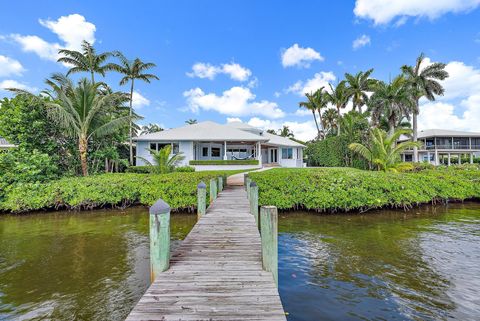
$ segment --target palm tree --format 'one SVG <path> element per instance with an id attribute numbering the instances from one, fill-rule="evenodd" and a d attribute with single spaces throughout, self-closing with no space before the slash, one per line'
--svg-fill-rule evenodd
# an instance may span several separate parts
<path id="1" fill-rule="evenodd" d="M 330 109 L 325 110 L 322 117 L 324 123 L 323 125 L 326 130 L 327 133 L 335 132 L 337 130 L 338 124 L 338 120 L 339 120 L 337 111 L 333 108 L 328 108 Z"/>
<path id="2" fill-rule="evenodd" d="M 45 82 L 52 88 L 44 92 L 53 100 L 46 101 L 41 97 L 28 92 L 16 89 L 11 89 L 20 94 L 25 94 L 37 101 L 44 103 L 47 110 L 48 115 L 65 131 L 68 136 L 77 138 L 82 172 L 84 176 L 88 176 L 88 165 L 87 161 L 88 145 L 90 140 L 95 137 L 99 137 L 111 134 L 124 127 L 128 126 L 131 116 L 118 115 L 118 111 L 129 98 L 123 93 L 103 93 L 101 87 L 104 85 L 100 83 L 93 83 L 85 78 L 80 79 L 78 83 L 74 84 L 70 79 L 63 75 L 59 74 L 55 74 Z"/>
<path id="3" fill-rule="evenodd" d="M 400 154 L 407 149 L 421 145 L 417 142 L 408 141 L 396 144 L 401 135 L 407 135 L 411 134 L 411 130 L 397 129 L 394 133 L 389 135 L 386 131 L 378 128 L 375 128 L 370 130 L 370 142 L 368 146 L 363 145 L 359 143 L 351 143 L 348 148 L 362 156 L 379 170 L 386 171 L 397 171 L 403 167 L 409 166 L 401 163 Z"/>
<path id="4" fill-rule="evenodd" d="M 198 123 L 197 119 L 189 119 L 185 121 L 186 124 L 191 125 L 196 124 Z"/>
<path id="5" fill-rule="evenodd" d="M 321 131 L 318 122 L 316 114 L 317 107 L 315 101 L 315 95 L 312 93 L 306 93 L 305 95 L 307 99 L 307 101 L 301 102 L 299 103 L 299 107 L 301 107 L 305 108 L 310 111 L 311 111 L 314 119 L 317 130 L 317 138 L 321 136 Z"/>
<path id="6" fill-rule="evenodd" d="M 330 103 L 334 105 L 337 110 L 338 118 L 341 119 L 341 109 L 345 108 L 348 102 L 349 98 L 349 93 L 347 85 L 346 87 L 346 82 L 342 79 L 335 88 L 330 84 L 329 84 L 331 91 L 326 93 L 326 98 Z M 338 123 L 337 135 L 340 135 L 340 123 Z"/>
<path id="7" fill-rule="evenodd" d="M 120 62 L 120 65 L 114 64 L 110 67 L 114 70 L 119 72 L 124 75 L 120 81 L 120 85 L 124 85 L 130 82 L 130 115 L 133 116 L 133 98 L 134 86 L 135 80 L 140 80 L 149 83 L 153 80 L 158 80 L 159 78 L 153 74 L 143 73 L 147 70 L 155 67 L 156 65 L 153 63 L 144 63 L 138 58 L 132 61 L 127 59 L 122 53 L 116 51 L 115 56 L 119 58 Z M 133 165 L 133 148 L 132 135 L 133 125 L 131 121 L 130 125 L 129 136 L 129 146 L 130 164 Z"/>
<path id="8" fill-rule="evenodd" d="M 150 149 L 146 149 L 151 153 L 153 159 L 153 163 L 146 159 L 142 157 L 137 157 L 142 159 L 149 166 L 153 166 L 153 170 L 152 172 L 160 174 L 169 173 L 174 171 L 175 167 L 176 167 L 186 158 L 180 153 L 171 156 L 171 145 L 167 145 L 158 151 Z"/>
<path id="9" fill-rule="evenodd" d="M 425 97 L 431 101 L 435 101 L 435 95 L 444 95 L 444 87 L 437 81 L 446 79 L 449 75 L 447 71 L 445 71 L 446 64 L 442 63 L 433 63 L 422 69 L 422 63 L 425 59 L 425 56 L 422 52 L 418 58 L 417 58 L 415 66 L 409 66 L 405 65 L 401 67 L 401 69 L 407 80 L 412 92 L 413 98 L 415 103 L 412 114 L 413 140 L 415 143 L 417 140 L 418 129 L 417 124 L 417 117 L 419 113 L 419 102 L 420 98 Z M 414 162 L 418 162 L 418 150 L 415 146 L 414 151 Z"/>
<path id="10" fill-rule="evenodd" d="M 382 117 L 385 117 L 387 121 L 389 129 L 389 134 L 392 135 L 396 127 L 404 117 L 408 116 L 410 111 L 413 107 L 413 102 L 407 86 L 405 78 L 401 75 L 398 75 L 392 82 L 388 83 L 378 81 L 375 87 L 375 91 L 370 100 L 369 105 L 370 110 L 372 113 L 372 119 L 375 124 L 378 125 Z"/>
<path id="11" fill-rule="evenodd" d="M 358 110 L 361 114 L 362 110 L 362 106 L 364 106 L 368 100 L 367 92 L 373 91 L 373 87 L 375 86 L 376 80 L 369 77 L 373 73 L 373 69 L 370 69 L 365 72 L 361 71 L 354 75 L 348 74 L 350 73 L 345 73 L 346 81 L 348 85 L 349 99 L 351 98 L 354 111 L 358 106 Z"/>
<path id="12" fill-rule="evenodd" d="M 283 125 L 282 129 L 279 129 L 278 134 L 280 136 L 285 137 L 292 138 L 294 137 L 294 133 L 292 132 L 288 126 L 284 125 Z"/>
<path id="13" fill-rule="evenodd" d="M 64 49 L 59 50 L 59 54 L 65 55 L 57 60 L 59 62 L 65 63 L 72 66 L 66 74 L 68 76 L 73 73 L 84 72 L 90 72 L 92 84 L 96 82 L 93 74 L 97 73 L 105 77 L 105 72 L 113 69 L 113 64 L 109 63 L 103 65 L 109 57 L 110 57 L 114 54 L 110 52 L 106 52 L 97 54 L 95 49 L 88 41 L 83 41 L 81 45 L 82 50 L 79 51 Z"/>
<path id="14" fill-rule="evenodd" d="M 143 125 L 141 128 L 140 135 L 143 135 L 158 132 L 163 131 L 163 127 L 162 129 L 159 125 L 151 123 L 150 123 L 147 125 Z"/>

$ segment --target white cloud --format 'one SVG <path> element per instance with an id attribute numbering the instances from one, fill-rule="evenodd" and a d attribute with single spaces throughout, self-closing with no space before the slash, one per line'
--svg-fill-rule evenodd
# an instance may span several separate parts
<path id="1" fill-rule="evenodd" d="M 58 50 L 64 48 L 72 50 L 76 50 L 80 49 L 81 42 L 85 40 L 93 44 L 95 41 L 95 32 L 96 28 L 94 24 L 87 21 L 82 15 L 76 14 L 72 14 L 67 16 L 62 16 L 57 20 L 44 20 L 40 19 L 38 23 L 47 28 L 58 36 L 62 43 L 55 42 L 51 43 L 35 35 L 29 35 L 11 34 L 10 37 L 19 44 L 24 52 L 33 52 L 43 59 L 55 61 L 59 58 Z"/>
<path id="2" fill-rule="evenodd" d="M 311 48 L 301 48 L 298 44 L 294 44 L 294 45 L 283 51 L 281 59 L 282 60 L 282 64 L 284 68 L 294 66 L 308 68 L 312 62 L 317 60 L 322 62 L 324 59 L 320 54 L 320 53 Z"/>
<path id="3" fill-rule="evenodd" d="M 0 82 L 0 90 L 5 90 L 8 88 L 12 88 L 30 91 L 31 92 L 36 92 L 39 90 L 38 89 L 34 87 L 30 87 L 30 86 L 24 83 L 19 82 L 15 80 L 13 80 L 7 79 Z"/>
<path id="4" fill-rule="evenodd" d="M 19 75 L 26 70 L 24 68 L 19 61 L 13 59 L 6 56 L 0 55 L 0 77 L 6 77 L 12 75 Z"/>
<path id="5" fill-rule="evenodd" d="M 304 108 L 300 108 L 296 110 L 294 114 L 296 116 L 305 117 L 303 116 L 308 116 L 312 117 L 312 112 L 309 110 Z"/>
<path id="6" fill-rule="evenodd" d="M 248 122 L 249 125 L 256 127 L 261 128 L 265 130 L 272 129 L 277 130 L 283 127 L 284 125 L 289 127 L 289 129 L 293 132 L 295 137 L 303 141 L 308 141 L 315 138 L 317 135 L 317 130 L 313 120 L 309 121 L 302 122 L 290 121 L 276 121 L 261 119 L 257 117 L 252 117 Z"/>
<path id="7" fill-rule="evenodd" d="M 467 12 L 476 8 L 480 5 L 480 0 L 441 0 L 437 1 L 425 0 L 392 0 L 388 1 L 382 0 L 356 0 L 354 14 L 358 17 L 366 19 L 371 19 L 376 25 L 387 24 L 396 19 L 396 25 L 404 24 L 408 17 L 415 17 L 433 19 L 437 18 L 449 12 L 456 13 Z"/>
<path id="8" fill-rule="evenodd" d="M 289 87 L 285 91 L 288 93 L 295 93 L 300 96 L 302 96 L 306 93 L 310 93 L 314 92 L 320 88 L 324 86 L 326 90 L 329 90 L 329 86 L 328 84 L 336 80 L 336 78 L 333 72 L 325 72 L 321 71 L 323 72 L 316 73 L 313 78 L 303 81 L 300 80 L 295 83 Z"/>
<path id="9" fill-rule="evenodd" d="M 132 106 L 137 109 L 139 109 L 143 107 L 151 105 L 150 104 L 150 100 L 145 97 L 138 92 L 139 91 L 135 91 L 133 92 L 132 101 Z"/>
<path id="10" fill-rule="evenodd" d="M 242 122 L 240 118 L 236 117 L 227 117 L 227 123 L 238 122 Z"/>
<path id="11" fill-rule="evenodd" d="M 200 62 L 196 63 L 192 66 L 192 72 L 188 72 L 187 75 L 190 77 L 207 78 L 212 80 L 219 74 L 224 74 L 228 75 L 231 79 L 239 81 L 244 81 L 248 80 L 252 73 L 249 69 L 244 67 L 239 64 L 235 63 L 231 63 L 223 64 L 216 66 L 209 63 L 204 63 Z"/>
<path id="12" fill-rule="evenodd" d="M 202 89 L 196 88 L 183 92 L 184 97 L 186 97 L 189 109 L 194 112 L 199 112 L 200 109 L 207 110 L 213 110 L 225 115 L 234 116 L 261 115 L 270 118 L 282 118 L 285 114 L 276 103 L 265 100 L 255 101 L 256 96 L 251 91 L 249 88 L 236 86 L 224 91 L 220 96 L 213 93 L 204 93 Z"/>
<path id="13" fill-rule="evenodd" d="M 352 44 L 353 49 L 356 50 L 360 48 L 370 44 L 371 42 L 371 40 L 369 36 L 364 34 L 354 40 Z"/>

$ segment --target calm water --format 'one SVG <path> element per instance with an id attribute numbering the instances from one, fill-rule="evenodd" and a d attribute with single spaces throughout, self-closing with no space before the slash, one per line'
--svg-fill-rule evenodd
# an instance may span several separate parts
<path id="1" fill-rule="evenodd" d="M 480 203 L 467 203 L 434 208 L 425 207 L 408 213 L 385 211 L 363 215 L 340 215 L 320 216 L 309 213 L 284 213 L 280 215 L 279 258 L 280 292 L 289 320 L 444 320 L 448 319 L 480 320 Z M 121 211 L 105 211 L 71 214 L 63 213 L 0 217 L 0 319 L 67 320 L 123 320 L 148 285 L 148 213 L 142 207 Z M 183 239 L 195 222 L 195 215 L 180 214 L 172 216 L 172 237 L 177 240 Z"/>

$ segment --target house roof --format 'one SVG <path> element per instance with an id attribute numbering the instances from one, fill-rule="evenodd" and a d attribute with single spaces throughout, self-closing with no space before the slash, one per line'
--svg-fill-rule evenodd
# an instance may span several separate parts
<path id="1" fill-rule="evenodd" d="M 455 130 L 435 129 L 427 129 L 418 132 L 418 139 L 421 139 L 433 137 L 480 137 L 480 132 L 475 132 L 459 131 Z M 405 141 L 410 139 L 410 137 L 403 135 L 402 135 L 399 140 L 400 141 Z"/>
<path id="2" fill-rule="evenodd" d="M 260 129 L 241 122 L 236 122 L 224 124 L 220 124 L 210 121 L 206 121 L 200 123 L 162 131 L 139 136 L 133 139 L 136 141 L 215 141 L 258 142 L 258 141 L 280 146 L 286 146 L 303 147 L 305 146 L 285 137 L 269 134 Z"/>

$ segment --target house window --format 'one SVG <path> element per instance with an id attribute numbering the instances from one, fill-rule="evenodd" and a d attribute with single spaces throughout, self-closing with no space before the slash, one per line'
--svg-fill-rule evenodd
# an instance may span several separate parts
<path id="1" fill-rule="evenodd" d="M 178 154 L 179 152 L 179 144 L 177 143 L 173 143 L 172 146 L 172 153 L 174 154 Z"/>
<path id="2" fill-rule="evenodd" d="M 207 147 L 203 147 L 202 150 L 202 157 L 206 157 L 210 156 L 207 154 L 209 154 L 208 152 L 209 148 Z"/>
<path id="3" fill-rule="evenodd" d="M 220 148 L 214 147 L 212 147 L 211 152 L 211 156 L 214 157 L 220 157 Z"/>
<path id="4" fill-rule="evenodd" d="M 160 150 L 166 146 L 170 145 L 171 144 L 157 143 L 150 143 L 150 149 L 155 151 L 159 151 Z"/>
<path id="5" fill-rule="evenodd" d="M 282 159 L 293 159 L 293 149 L 291 148 L 282 148 Z"/>
<path id="6" fill-rule="evenodd" d="M 155 143 L 150 143 L 150 149 L 153 150 L 157 151 L 157 144 Z"/>

